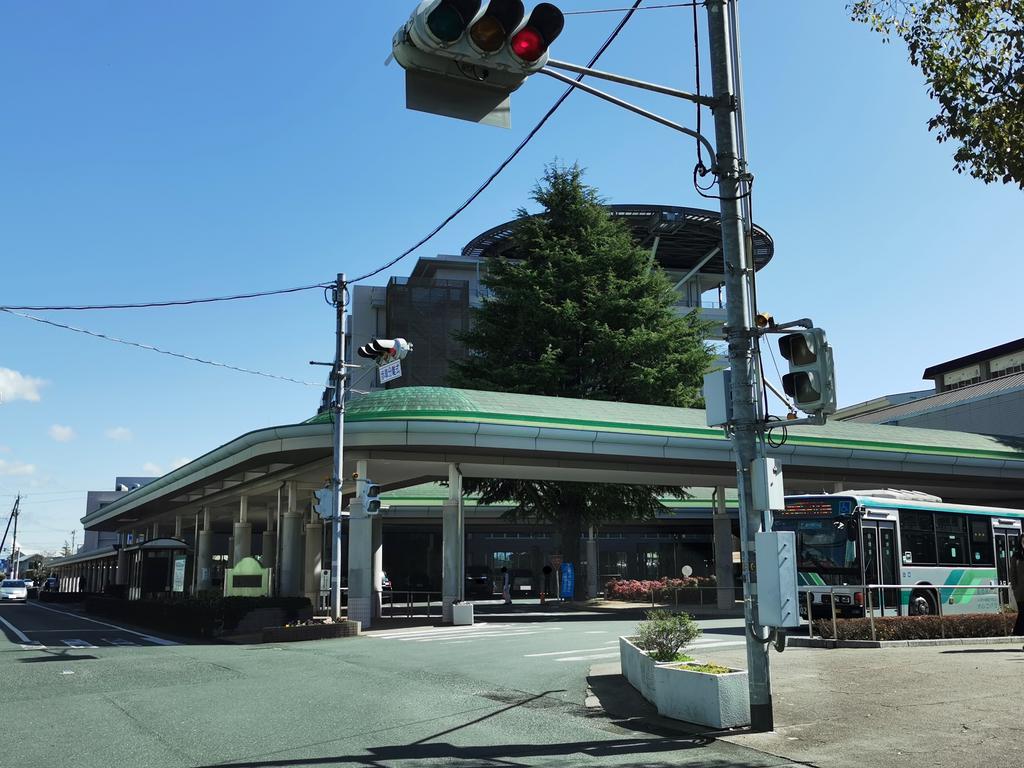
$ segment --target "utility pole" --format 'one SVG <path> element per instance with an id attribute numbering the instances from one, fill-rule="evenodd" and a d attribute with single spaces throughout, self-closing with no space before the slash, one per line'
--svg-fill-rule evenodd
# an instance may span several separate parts
<path id="1" fill-rule="evenodd" d="M 347 374 L 345 362 L 346 312 L 346 298 L 347 289 L 345 273 L 338 273 L 334 290 L 334 304 L 336 311 L 336 352 L 332 374 L 333 392 L 333 464 L 331 481 L 334 505 L 333 514 L 332 558 L 331 573 L 331 614 L 334 621 L 339 621 L 341 614 L 341 564 L 342 542 L 342 485 L 345 397 Z"/>
<path id="2" fill-rule="evenodd" d="M 732 440 L 736 458 L 743 587 L 752 729 L 760 731 L 773 730 L 772 696 L 766 630 L 758 623 L 756 565 L 754 561 L 754 534 L 760 530 L 771 530 L 771 521 L 754 508 L 750 466 L 759 455 L 762 424 L 754 362 L 757 333 L 754 323 L 753 298 L 753 268 L 744 215 L 751 182 L 742 153 L 743 140 L 738 63 L 738 31 L 735 27 L 735 0 L 706 0 L 714 102 L 712 109 L 715 125 L 725 280 L 727 295 L 727 320 L 726 329 L 732 392 Z"/>
<path id="3" fill-rule="evenodd" d="M 19 575 L 18 548 L 17 532 L 20 503 L 20 493 L 16 498 L 14 508 L 12 512 L 13 520 L 13 535 L 11 552 L 12 562 L 12 578 L 17 579 Z"/>
<path id="4" fill-rule="evenodd" d="M 6 542 L 7 535 L 11 527 L 12 522 L 16 520 L 20 502 L 20 494 L 18 494 L 14 503 L 11 515 L 9 516 L 7 525 L 5 529 L 3 537 L 0 541 L 0 557 L 2 557 L 2 553 Z M 14 547 L 12 544 L 12 562 L 13 560 L 13 553 Z M 10 570 L 8 570 L 6 575 L 10 575 Z"/>

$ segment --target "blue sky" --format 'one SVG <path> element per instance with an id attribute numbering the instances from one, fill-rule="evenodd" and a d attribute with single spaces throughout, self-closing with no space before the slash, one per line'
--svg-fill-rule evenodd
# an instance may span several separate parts
<path id="1" fill-rule="evenodd" d="M 563 86 L 538 74 L 513 96 L 513 127 L 509 132 L 404 110 L 403 71 L 383 65 L 393 33 L 414 6 L 413 0 L 284 3 L 258 2 L 88 3 L 3 3 L 0 11 L 0 243 L 4 267 L 0 304 L 123 302 L 212 295 L 306 284 L 367 271 L 403 251 L 464 200 L 507 154 L 561 92 Z M 828 332 L 836 353 L 840 404 L 924 386 L 919 375 L 930 364 L 1019 336 L 1013 287 L 1022 282 L 1019 190 L 987 186 L 951 171 L 952 145 L 938 145 L 925 128 L 934 108 L 902 48 L 847 20 L 843 0 L 749 0 L 743 4 L 742 34 L 750 163 L 755 176 L 754 219 L 774 235 L 777 256 L 759 277 L 760 304 L 779 318 L 811 317 Z M 80 523 L 86 489 L 111 489 L 114 477 L 166 471 L 256 427 L 298 421 L 314 413 L 320 390 L 185 362 L 0 315 L 0 511 L 24 491 L 21 541 L 27 550 L 56 549 Z M 694 144 L 670 131 L 577 92 L 488 191 L 418 254 L 452 253 L 481 231 L 514 215 L 547 161 L 578 161 L 610 202 L 653 202 L 708 207 L 690 187 Z M 332 354 L 333 314 L 316 291 L 275 298 L 191 308 L 49 315 L 57 321 L 228 363 L 318 383 L 324 372 L 306 363 Z M 694 74 L 690 10 L 681 8 L 638 12 L 603 58 L 599 67 L 691 90 Z M 570 15 L 553 54 L 583 64 L 616 24 L 619 14 Z M 693 108 L 659 96 L 623 94 L 692 127 Z M 617 7 L 615 0 L 565 0 L 565 11 Z M 415 255 L 383 275 L 407 275 Z"/>

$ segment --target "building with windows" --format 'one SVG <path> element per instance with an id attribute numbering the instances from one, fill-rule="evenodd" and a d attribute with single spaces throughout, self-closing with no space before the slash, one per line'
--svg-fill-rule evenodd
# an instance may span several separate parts
<path id="1" fill-rule="evenodd" d="M 869 423 L 920 427 L 1020 437 L 1024 437 L 1024 338 L 929 366 L 921 377 L 934 383 L 932 389 L 886 396 L 841 409 L 834 415 L 836 419 Z"/>

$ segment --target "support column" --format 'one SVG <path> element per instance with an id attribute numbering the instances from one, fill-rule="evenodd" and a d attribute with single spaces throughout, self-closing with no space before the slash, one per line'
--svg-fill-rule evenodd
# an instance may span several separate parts
<path id="1" fill-rule="evenodd" d="M 273 508 L 268 505 L 267 510 L 267 519 L 266 528 L 262 536 L 262 565 L 266 568 L 277 568 L 277 535 L 275 527 L 275 522 L 276 514 Z"/>
<path id="2" fill-rule="evenodd" d="M 320 589 L 322 566 L 323 525 L 319 522 L 309 521 L 305 527 L 305 594 L 312 604 L 314 611 L 318 610 L 320 606 Z"/>
<path id="3" fill-rule="evenodd" d="M 373 615 L 376 619 L 382 616 L 383 591 L 382 586 L 383 577 L 382 556 L 382 517 L 378 515 L 371 518 L 371 550 L 373 577 L 371 583 L 373 596 L 372 605 Z"/>
<path id="4" fill-rule="evenodd" d="M 297 510 L 297 489 L 294 481 L 289 481 L 286 486 L 287 492 L 287 510 L 282 519 L 281 532 L 280 595 L 285 596 L 299 596 L 301 589 L 300 581 L 301 577 L 301 517 Z"/>
<path id="5" fill-rule="evenodd" d="M 715 572 L 717 587 L 717 605 L 719 609 L 732 609 L 735 605 L 735 592 L 733 574 L 733 558 L 732 525 L 726 506 L 725 489 L 722 485 L 715 488 L 715 500 L 716 504 L 713 516 L 713 532 L 715 563 Z"/>
<path id="6" fill-rule="evenodd" d="M 239 500 L 239 520 L 233 526 L 233 567 L 237 565 L 241 560 L 251 555 L 252 525 L 247 521 L 248 505 L 248 497 L 243 495 Z"/>
<path id="7" fill-rule="evenodd" d="M 450 624 L 453 619 L 452 604 L 462 600 L 464 586 L 463 565 L 464 529 L 462 495 L 462 477 L 456 464 L 449 464 L 449 497 L 443 507 L 442 546 L 443 551 L 442 564 L 442 621 Z"/>
<path id="8" fill-rule="evenodd" d="M 174 538 L 181 539 L 182 537 L 182 518 L 180 514 L 175 517 L 174 532 Z"/>
<path id="9" fill-rule="evenodd" d="M 362 630 L 370 627 L 373 621 L 372 600 L 373 559 L 372 554 L 372 521 L 363 508 L 361 483 L 367 478 L 367 461 L 360 460 L 355 463 L 358 476 L 356 496 L 350 501 L 349 530 L 348 586 L 348 619 L 361 622 Z"/>
<path id="10" fill-rule="evenodd" d="M 589 534 L 586 542 L 587 564 L 587 595 L 588 599 L 593 599 L 597 597 L 598 593 L 599 546 L 594 527 L 590 525 Z"/>
<path id="11" fill-rule="evenodd" d="M 158 522 L 154 521 L 152 525 L 152 534 L 151 539 L 158 539 L 160 536 L 159 531 L 160 527 Z"/>
<path id="12" fill-rule="evenodd" d="M 833 493 L 841 493 L 846 490 L 844 481 L 836 481 L 833 485 Z"/>
<path id="13" fill-rule="evenodd" d="M 127 545 L 127 534 L 120 532 L 118 538 L 118 543 L 119 547 L 117 553 L 115 583 L 119 585 L 126 585 L 128 578 L 128 554 L 125 548 Z"/>
<path id="14" fill-rule="evenodd" d="M 197 586 L 198 591 L 208 590 L 212 588 L 212 565 L 213 533 L 211 525 L 210 512 L 209 508 L 203 508 L 203 528 L 199 533 L 197 547 L 197 567 L 198 571 Z"/>

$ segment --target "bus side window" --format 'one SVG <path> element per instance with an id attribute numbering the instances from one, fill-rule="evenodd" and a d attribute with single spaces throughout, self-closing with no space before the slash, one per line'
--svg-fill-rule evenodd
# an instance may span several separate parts
<path id="1" fill-rule="evenodd" d="M 991 521 L 987 518 L 981 517 L 976 519 L 972 516 L 970 520 L 971 546 L 971 553 L 970 564 L 976 566 L 994 566 Z"/>

